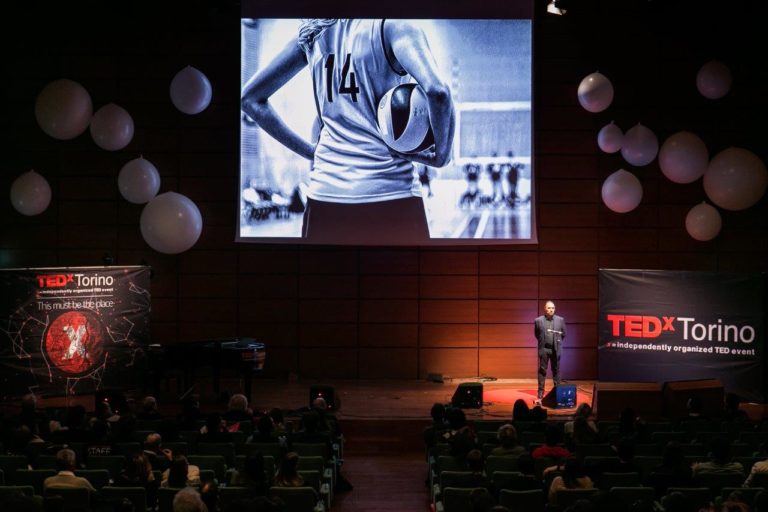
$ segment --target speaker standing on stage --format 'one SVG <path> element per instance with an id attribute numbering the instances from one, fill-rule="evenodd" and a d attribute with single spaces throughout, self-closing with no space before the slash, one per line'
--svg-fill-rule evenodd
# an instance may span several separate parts
<path id="1" fill-rule="evenodd" d="M 545 314 L 536 318 L 534 324 L 534 333 L 538 343 L 538 386 L 537 397 L 539 401 L 543 398 L 544 388 L 548 363 L 551 367 L 554 383 L 557 387 L 560 383 L 560 358 L 563 341 L 566 335 L 566 324 L 563 317 L 555 315 L 555 303 L 548 300 L 545 305 Z"/>

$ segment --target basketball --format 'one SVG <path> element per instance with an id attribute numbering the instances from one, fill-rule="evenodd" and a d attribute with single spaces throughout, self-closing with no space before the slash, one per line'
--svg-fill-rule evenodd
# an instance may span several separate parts
<path id="1" fill-rule="evenodd" d="M 424 91 L 419 85 L 412 83 L 398 85 L 388 91 L 379 102 L 377 118 L 380 133 L 387 146 L 401 153 L 413 153 L 422 151 L 434 144 L 434 137 L 429 118 L 429 109 L 426 95 Z"/>

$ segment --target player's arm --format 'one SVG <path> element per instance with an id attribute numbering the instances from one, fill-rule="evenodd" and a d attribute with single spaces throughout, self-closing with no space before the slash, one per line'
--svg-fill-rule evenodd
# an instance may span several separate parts
<path id="1" fill-rule="evenodd" d="M 392 54 L 401 67 L 416 80 L 426 93 L 428 100 L 430 120 L 435 140 L 434 152 L 426 151 L 416 154 L 403 155 L 408 159 L 434 167 L 443 167 L 450 160 L 455 128 L 455 116 L 453 103 L 449 87 L 438 75 L 437 66 L 423 31 L 408 22 L 400 20 L 388 20 L 384 23 L 385 45 L 391 49 Z"/>
<path id="2" fill-rule="evenodd" d="M 266 132 L 282 144 L 304 158 L 312 159 L 314 155 L 314 146 L 288 127 L 268 102 L 269 98 L 307 65 L 306 57 L 294 39 L 265 68 L 252 76 L 244 86 L 241 101 L 241 109 Z"/>

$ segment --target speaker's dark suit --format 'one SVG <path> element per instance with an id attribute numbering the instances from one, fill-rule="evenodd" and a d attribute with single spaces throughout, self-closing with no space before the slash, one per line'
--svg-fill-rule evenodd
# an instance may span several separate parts
<path id="1" fill-rule="evenodd" d="M 551 365 L 552 373 L 555 386 L 560 385 L 560 368 L 559 364 L 563 341 L 566 335 L 566 324 L 563 317 L 555 315 L 550 319 L 543 315 L 536 318 L 534 322 L 534 333 L 538 343 L 539 368 L 538 369 L 538 397 L 542 396 L 544 389 L 547 366 Z"/>

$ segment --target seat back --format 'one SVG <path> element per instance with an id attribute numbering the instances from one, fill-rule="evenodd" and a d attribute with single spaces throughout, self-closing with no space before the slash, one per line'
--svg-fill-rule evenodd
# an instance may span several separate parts
<path id="1" fill-rule="evenodd" d="M 90 510 L 90 491 L 85 488 L 59 487 L 50 486 L 44 490 L 44 497 L 59 496 L 63 499 L 63 512 L 81 512 L 84 510 Z"/>
<path id="2" fill-rule="evenodd" d="M 128 499 L 133 505 L 134 512 L 144 512 L 147 508 L 147 497 L 145 487 L 116 487 L 106 486 L 100 489 L 101 496 L 106 503 L 119 503 L 124 499 Z"/>
<path id="3" fill-rule="evenodd" d="M 280 460 L 282 456 L 283 450 L 279 443 L 276 442 L 272 443 L 246 443 L 242 445 L 240 453 L 247 456 L 260 451 L 264 456 L 272 456 L 276 460 Z"/>
<path id="4" fill-rule="evenodd" d="M 715 473 L 701 472 L 696 475 L 694 479 L 695 484 L 701 487 L 705 487 L 709 488 L 711 492 L 711 496 L 719 496 L 724 487 L 736 487 L 741 486 L 745 479 L 744 475 L 740 473 Z"/>
<path id="5" fill-rule="evenodd" d="M 439 486 L 442 495 L 446 487 L 452 487 L 461 488 L 474 487 L 467 484 L 473 473 L 469 471 L 443 471 L 439 477 Z"/>
<path id="6" fill-rule="evenodd" d="M 667 489 L 667 495 L 678 492 L 684 495 L 686 502 L 691 510 L 698 510 L 701 508 L 707 508 L 712 498 L 710 489 L 705 487 L 671 487 Z"/>
<path id="7" fill-rule="evenodd" d="M 17 469 L 27 469 L 27 459 L 25 456 L 11 455 L 0 455 L 0 469 L 7 475 L 13 475 Z"/>
<path id="8" fill-rule="evenodd" d="M 158 512 L 173 512 L 173 500 L 177 492 L 181 490 L 181 488 L 172 488 L 168 487 L 166 488 L 162 487 L 158 489 L 157 499 L 158 503 Z"/>
<path id="9" fill-rule="evenodd" d="M 591 500 L 596 496 L 599 491 L 598 489 L 561 489 L 556 491 L 555 496 L 555 501 L 558 507 L 566 508 L 571 505 L 580 500 Z"/>
<path id="10" fill-rule="evenodd" d="M 292 447 L 292 451 L 296 452 L 300 456 L 321 456 L 328 460 L 330 456 L 328 445 L 324 443 L 293 443 Z"/>
<path id="11" fill-rule="evenodd" d="M 486 459 L 485 466 L 486 474 L 492 474 L 498 471 L 518 471 L 518 457 L 512 456 L 499 456 L 489 455 Z"/>
<path id="12" fill-rule="evenodd" d="M 615 486 L 608 491 L 610 496 L 623 503 L 628 509 L 636 502 L 641 500 L 653 502 L 655 495 L 655 489 L 651 487 L 647 487 L 633 486 L 629 487 Z"/>
<path id="13" fill-rule="evenodd" d="M 300 456 L 298 460 L 297 469 L 303 471 L 309 471 L 313 470 L 318 471 L 321 475 L 325 467 L 325 460 L 320 456 Z"/>
<path id="14" fill-rule="evenodd" d="M 4 486 L 0 486 L 0 502 L 3 502 L 6 496 L 22 494 L 28 496 L 32 496 L 35 494 L 35 490 L 33 486 L 29 485 L 16 485 L 8 486 L 2 485 Z"/>
<path id="15" fill-rule="evenodd" d="M 42 454 L 37 457 L 36 462 L 36 469 L 49 469 L 56 470 L 58 466 L 57 465 L 56 456 L 49 454 Z M 80 461 L 83 459 L 78 459 L 76 460 Z"/>
<path id="16" fill-rule="evenodd" d="M 766 491 L 764 487 L 751 487 L 747 488 L 741 487 L 724 487 L 721 492 L 722 501 L 726 501 L 732 493 L 738 493 L 745 502 L 751 507 L 753 507 L 756 495 L 760 492 Z"/>
<path id="17" fill-rule="evenodd" d="M 297 470 L 298 474 L 303 478 L 304 482 L 304 486 L 312 487 L 315 491 L 315 492 L 319 494 L 321 485 L 321 478 L 322 472 L 315 470 Z"/>
<path id="18" fill-rule="evenodd" d="M 300 487 L 280 487 L 272 486 L 269 491 L 270 496 L 280 498 L 285 504 L 285 510 L 292 512 L 313 512 L 317 503 L 317 497 L 313 488 L 308 486 Z"/>
<path id="19" fill-rule="evenodd" d="M 189 445 L 186 441 L 177 441 L 173 442 L 162 442 L 162 448 L 171 450 L 174 456 L 177 455 L 182 455 L 187 456 L 190 450 Z"/>
<path id="20" fill-rule="evenodd" d="M 226 471 L 226 467 L 225 458 L 220 455 L 190 455 L 187 457 L 190 464 L 199 466 L 200 470 L 213 470 L 216 478 L 219 482 L 224 482 L 224 479 Z"/>
<path id="21" fill-rule="evenodd" d="M 95 489 L 99 490 L 110 483 L 110 474 L 108 470 L 104 469 L 86 469 L 82 470 L 75 470 L 76 475 L 87 479 Z"/>
<path id="22" fill-rule="evenodd" d="M 117 455 L 111 456 L 93 456 L 88 458 L 87 469 L 106 469 L 109 473 L 111 478 L 114 479 L 119 475 L 125 466 L 126 461 L 125 457 Z"/>
<path id="23" fill-rule="evenodd" d="M 641 487 L 641 478 L 638 472 L 617 473 L 605 472 L 598 478 L 597 485 L 601 490 L 608 490 L 614 487 Z"/>
<path id="24" fill-rule="evenodd" d="M 39 469 L 35 470 L 17 469 L 14 475 L 14 484 L 21 486 L 32 486 L 34 489 L 34 493 L 43 496 L 43 484 L 46 478 L 56 475 L 56 471 L 51 469 Z"/>
<path id="25" fill-rule="evenodd" d="M 218 455 L 224 457 L 225 462 L 228 467 L 234 467 L 235 463 L 235 447 L 234 443 L 199 443 L 197 446 L 197 454 L 213 456 Z"/>
<path id="26" fill-rule="evenodd" d="M 472 505 L 471 496 L 475 493 L 488 493 L 487 489 L 481 488 L 467 488 L 447 487 L 442 490 L 442 496 L 443 510 L 446 512 L 473 512 L 474 509 Z"/>
<path id="27" fill-rule="evenodd" d="M 518 491 L 514 490 L 502 489 L 499 494 L 499 504 L 505 506 L 512 512 L 521 512 L 540 511 L 544 509 L 545 501 L 545 495 L 543 489 L 523 490 Z"/>
<path id="28" fill-rule="evenodd" d="M 219 487 L 220 504 L 222 509 L 226 509 L 231 504 L 238 501 L 249 499 L 253 497 L 253 490 L 246 487 Z"/>

